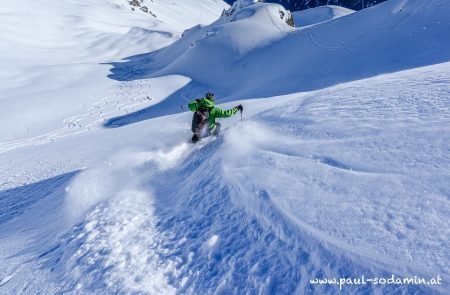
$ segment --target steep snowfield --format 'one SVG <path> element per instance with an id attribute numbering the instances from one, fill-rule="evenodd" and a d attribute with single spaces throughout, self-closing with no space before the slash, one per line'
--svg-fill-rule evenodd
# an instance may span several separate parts
<path id="1" fill-rule="evenodd" d="M 449 8 L 444 1 L 394 1 L 304 29 L 290 28 L 280 16 L 281 6 L 256 3 L 225 14 L 210 26 L 189 28 L 178 41 L 176 25 L 148 21 L 154 18 L 142 12 L 131 12 L 129 6 L 105 6 L 92 0 L 81 3 L 65 2 L 56 5 L 79 5 L 91 13 L 103 11 L 107 19 L 149 30 L 144 36 L 119 33 L 133 45 L 90 52 L 78 41 L 64 49 L 42 47 L 50 57 L 23 61 L 16 75 L 7 59 L 20 60 L 7 44 L 17 45 L 17 51 L 32 51 L 28 44 L 7 43 L 7 38 L 30 33 L 19 26 L 15 34 L 0 36 L 3 69 L 0 74 L 7 80 L 0 102 L 3 110 L 0 149 L 0 294 L 260 294 L 339 293 L 339 286 L 309 284 L 314 278 L 405 277 L 442 278 L 443 285 L 344 285 L 342 293 L 390 293 L 445 294 L 450 286 L 449 220 L 450 206 L 450 101 Z M 211 89 L 215 89 L 224 109 L 243 102 L 245 108 L 243 120 L 236 116 L 223 121 L 223 135 L 189 144 L 191 115 L 179 106 Z M 86 100 L 89 108 L 66 119 L 75 99 L 92 92 Z M 98 27 L 85 28 L 85 34 L 75 35 L 80 26 L 70 28 L 73 36 L 85 41 Z M 154 1 L 152 7 L 157 17 L 164 18 L 162 1 Z M 219 2 L 211 0 L 205 9 L 195 10 L 221 12 Z M 60 104 L 44 98 L 59 92 L 63 94 Z M 0 21 L 1 28 L 12 27 L 11 21 Z M 122 39 L 107 32 L 104 40 Z M 68 75 L 78 68 L 79 80 Z M 17 10 L 0 9 L 11 17 Z M 56 66 L 48 65 L 53 52 Z M 48 33 L 58 29 L 49 22 Z M 63 10 L 78 15 L 87 11 Z M 25 117 L 21 107 L 32 112 Z M 108 64 L 112 58 L 125 60 Z"/>
<path id="2" fill-rule="evenodd" d="M 296 27 L 303 27 L 334 19 L 354 13 L 356 11 L 339 6 L 329 5 L 324 5 L 326 6 L 321 6 L 301 11 L 296 11 L 292 13 Z"/>

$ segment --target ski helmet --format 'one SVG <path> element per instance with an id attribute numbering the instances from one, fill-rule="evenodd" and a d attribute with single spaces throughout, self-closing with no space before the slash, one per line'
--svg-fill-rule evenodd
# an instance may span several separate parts
<path id="1" fill-rule="evenodd" d="M 214 100 L 214 93 L 210 92 L 207 92 L 205 96 L 207 99 Z"/>

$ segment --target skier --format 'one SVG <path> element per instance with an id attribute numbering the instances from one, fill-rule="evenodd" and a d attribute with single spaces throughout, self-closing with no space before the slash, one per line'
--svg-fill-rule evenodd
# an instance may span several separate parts
<path id="1" fill-rule="evenodd" d="M 202 138 L 212 135 L 216 136 L 220 133 L 221 123 L 215 122 L 216 118 L 221 118 L 230 117 L 235 114 L 239 111 L 243 112 L 243 107 L 241 104 L 231 109 L 227 110 L 223 110 L 219 108 L 215 107 L 214 94 L 210 92 L 205 94 L 205 98 L 197 99 L 193 101 L 188 104 L 189 109 L 194 113 L 192 121 L 192 127 L 191 129 L 194 134 L 192 138 L 192 142 L 194 143 L 198 141 Z"/>

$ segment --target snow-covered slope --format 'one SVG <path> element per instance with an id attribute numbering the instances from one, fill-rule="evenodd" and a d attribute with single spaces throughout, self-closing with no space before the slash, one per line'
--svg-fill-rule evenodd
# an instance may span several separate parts
<path id="1" fill-rule="evenodd" d="M 449 279 L 448 231 L 450 159 L 448 153 L 450 113 L 448 99 L 450 78 L 449 63 L 363 80 L 314 92 L 243 102 L 248 110 L 242 124 L 238 118 L 225 121 L 224 136 L 192 147 L 182 139 L 189 137 L 188 126 L 190 115 L 186 113 L 150 120 L 109 131 L 98 130 L 52 143 L 1 154 L 2 179 L 9 179 L 13 188 L 1 191 L 2 224 L 0 228 L 2 293 L 57 293 L 61 290 L 78 293 L 212 293 L 219 291 L 238 294 L 242 291 L 290 294 L 307 290 L 320 293 L 337 291 L 339 286 L 313 286 L 308 281 L 315 278 L 365 277 L 417 276 L 428 278 L 439 275 L 445 283 Z M 447 286 L 412 286 L 343 286 L 345 292 L 443 292 Z M 65 173 L 47 178 L 40 164 Z M 31 177 L 37 177 L 34 183 L 18 186 L 22 182 L 27 183 Z"/>
<path id="2" fill-rule="evenodd" d="M 159 91 L 155 83 L 136 83 L 132 89 L 110 80 L 107 76 L 110 66 L 105 63 L 139 53 L 156 50 L 168 45 L 178 38 L 184 30 L 195 24 L 207 24 L 217 19 L 223 9 L 229 7 L 224 2 L 215 0 L 206 0 L 201 3 L 195 0 L 186 0 L 179 3 L 164 1 L 149 2 L 148 6 L 158 14 L 156 18 L 139 11 L 131 11 L 128 1 L 116 0 L 51 1 L 47 0 L 32 1 L 26 4 L 12 0 L 2 1 L 0 9 L 1 18 L 0 23 L 0 78 L 2 82 L 0 86 L 0 142 L 20 140 L 24 143 L 39 136 L 44 142 L 56 136 L 95 128 L 101 124 L 103 119 L 125 113 L 140 106 L 148 106 L 149 100 L 144 96 L 139 94 L 142 87 L 153 87 L 155 95 L 154 100 L 159 100 Z"/>
<path id="3" fill-rule="evenodd" d="M 127 63 L 115 64 L 111 77 L 120 80 L 136 79 L 171 74 L 180 74 L 191 77 L 193 81 L 190 86 L 200 85 L 215 89 L 225 100 L 232 100 L 236 97 L 269 96 L 317 89 L 345 82 L 391 72 L 447 61 L 450 57 L 449 47 L 450 41 L 448 17 L 450 8 L 445 0 L 435 0 L 431 1 L 413 0 L 406 1 L 394 0 L 322 24 L 304 29 L 292 28 L 280 17 L 281 5 L 257 3 L 247 7 L 242 12 L 242 18 L 232 22 L 220 21 L 209 26 L 191 31 L 172 45 L 149 56 L 131 58 Z M 124 67 L 136 69 L 136 75 L 131 77 L 122 75 Z M 167 103 L 166 108 L 179 109 L 176 105 Z"/>
<path id="4" fill-rule="evenodd" d="M 325 6 L 321 6 L 301 11 L 296 11 L 292 13 L 296 27 L 302 27 L 315 24 L 348 15 L 356 11 L 349 9 L 343 7 L 331 5 L 327 5 Z"/>
<path id="5" fill-rule="evenodd" d="M 76 15 L 78 20 L 92 19 L 87 15 L 104 13 L 103 22 L 115 20 L 110 30 L 126 27 L 122 33 L 98 33 L 99 25 L 71 26 L 67 38 L 53 32 L 52 21 L 59 18 L 43 18 L 42 27 L 55 42 L 42 45 L 33 58 L 32 41 L 19 36 L 30 33 L 22 27 L 13 28 L 14 15 L 21 15 L 12 1 L 0 9 L 8 21 L 0 20 L 0 26 L 15 33 L 0 35 L 3 67 L 1 74 L 8 82 L 1 96 L 0 189 L 0 294 L 335 294 L 341 288 L 335 284 L 310 284 L 315 279 L 416 277 L 428 279 L 439 276 L 442 284 L 396 285 L 384 284 L 344 285 L 341 292 L 359 294 L 445 294 L 450 287 L 449 242 L 450 185 L 450 67 L 448 6 L 444 0 L 393 0 L 379 6 L 303 29 L 290 27 L 286 22 L 287 12 L 279 6 L 257 3 L 226 11 L 220 18 L 219 1 L 210 0 L 194 11 L 216 11 L 217 20 L 209 26 L 196 26 L 181 33 L 175 24 L 164 23 L 143 11 L 132 11 L 125 1 L 123 7 L 88 0 L 82 3 L 60 2 L 62 15 Z M 191 112 L 182 112 L 180 106 L 212 89 L 226 108 L 242 103 L 245 107 L 243 121 L 237 116 L 222 121 L 223 135 L 206 139 L 195 145 L 189 144 Z M 154 0 L 146 4 L 163 20 L 163 5 L 176 2 Z M 100 51 L 88 47 L 101 34 L 106 42 L 117 40 Z M 17 69 L 6 60 L 20 61 L 20 52 L 30 52 Z M 25 12 L 32 18 L 46 13 L 43 7 Z M 67 117 L 83 99 L 86 105 Z M 124 60 L 109 64 L 112 58 Z"/>

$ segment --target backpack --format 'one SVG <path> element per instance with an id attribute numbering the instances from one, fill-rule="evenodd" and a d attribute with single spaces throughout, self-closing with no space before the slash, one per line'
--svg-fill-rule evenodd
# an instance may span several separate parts
<path id="1" fill-rule="evenodd" d="M 198 111 L 194 112 L 192 120 L 192 124 L 191 128 L 192 132 L 196 134 L 200 134 L 204 133 L 205 127 L 208 128 L 209 123 L 209 110 L 203 107 L 201 107 Z"/>

